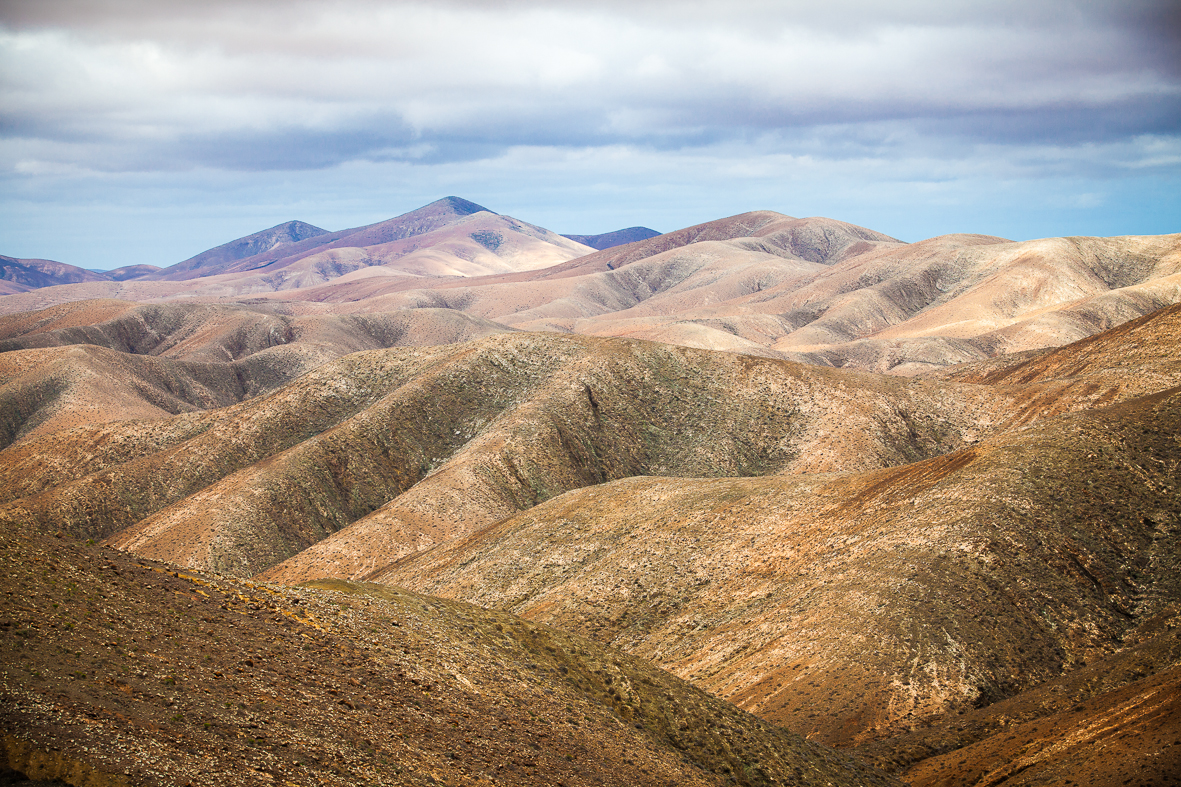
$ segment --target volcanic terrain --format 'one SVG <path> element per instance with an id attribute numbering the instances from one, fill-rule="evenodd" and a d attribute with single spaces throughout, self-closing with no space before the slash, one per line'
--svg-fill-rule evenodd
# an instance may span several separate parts
<path id="1" fill-rule="evenodd" d="M 382 223 L 335 233 L 290 221 L 166 267 L 80 274 L 44 261 L 7 261 L 0 319 L 0 531 L 4 553 L 5 755 L 11 769 L 79 784 L 236 783 L 887 784 L 895 776 L 916 785 L 1166 784 L 1181 777 L 1181 543 L 1181 235 L 1025 241 L 961 234 L 911 244 L 839 221 L 757 211 L 616 245 L 610 235 L 563 237 L 453 196 Z"/>

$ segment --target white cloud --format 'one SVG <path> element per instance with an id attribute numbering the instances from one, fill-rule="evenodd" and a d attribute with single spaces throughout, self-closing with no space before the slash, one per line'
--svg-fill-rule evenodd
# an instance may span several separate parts
<path id="1" fill-rule="evenodd" d="M 368 200 L 382 216 L 449 193 L 552 215 L 573 209 L 604 222 L 651 199 L 664 206 L 651 222 L 671 226 L 755 206 L 794 209 L 777 197 L 783 187 L 822 206 L 862 211 L 871 199 L 968 206 L 977 195 L 1021 195 L 1015 183 L 1057 194 L 1045 204 L 1083 209 L 1062 194 L 1084 193 L 1113 204 L 1105 182 L 1114 178 L 1178 179 L 1181 165 L 1181 48 L 1170 2 L 1014 2 L 679 2 L 366 2 L 15 0 L 0 8 L 0 172 L 10 210 L 32 211 L 108 187 L 129 201 L 140 187 L 146 201 L 174 198 L 190 207 L 221 177 L 227 197 L 271 204 L 262 184 L 312 195 L 332 206 L 325 224 Z M 606 231 L 615 226 L 557 224 L 563 231 Z M 183 185 L 161 197 L 156 180 Z M 0 240 L 15 237 L 14 218 Z"/>
<path id="2" fill-rule="evenodd" d="M 1181 103 L 1181 82 L 1138 55 L 1130 29 L 1066 21 L 1056 29 L 1011 20 L 1009 5 L 990 20 L 973 4 L 926 19 L 907 6 L 892 19 L 853 3 L 860 23 L 850 26 L 791 5 L 756 4 L 739 14 L 704 2 L 666 21 L 662 4 L 590 6 L 355 4 L 215 4 L 204 14 L 184 5 L 170 14 L 134 5 L 135 13 L 81 14 L 32 26 L 11 25 L 0 39 L 4 75 L 0 96 L 9 114 L 10 136 L 124 141 L 131 146 L 212 135 L 227 139 L 276 133 L 276 144 L 289 144 L 294 167 L 305 155 L 298 144 L 332 145 L 331 136 L 368 136 L 373 151 L 404 144 L 407 129 L 420 140 L 482 139 L 498 146 L 517 143 L 687 144 L 765 129 L 908 118 L 951 118 L 1001 112 L 1117 111 L 1126 118 L 1151 103 L 1175 116 Z M 339 155 L 316 156 L 327 165 L 364 154 L 363 146 L 344 144 Z M 1055 120 L 1077 135 L 1087 124 L 1077 115 Z M 165 152 L 148 144 L 142 166 L 152 168 Z M 215 144 L 202 164 L 234 166 L 217 160 Z"/>

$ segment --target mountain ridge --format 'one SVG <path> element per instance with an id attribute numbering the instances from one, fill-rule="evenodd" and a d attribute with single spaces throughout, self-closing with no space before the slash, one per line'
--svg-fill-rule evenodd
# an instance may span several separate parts
<path id="1" fill-rule="evenodd" d="M 662 234 L 656 231 L 646 227 L 635 226 L 610 232 L 593 235 L 580 235 L 564 234 L 563 236 L 597 250 L 603 250 L 607 248 L 647 239 Z"/>

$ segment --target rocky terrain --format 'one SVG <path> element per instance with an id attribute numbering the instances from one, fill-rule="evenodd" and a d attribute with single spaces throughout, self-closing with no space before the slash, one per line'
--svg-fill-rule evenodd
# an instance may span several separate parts
<path id="1" fill-rule="evenodd" d="M 292 222 L 225 245 L 176 266 L 17 292 L 0 300 L 0 530 L 6 555 L 2 586 L 8 767 L 77 784 L 197 784 L 234 761 L 237 783 L 455 783 L 871 783 L 892 776 L 916 785 L 1165 784 L 1180 778 L 1181 477 L 1181 237 L 1050 239 L 1020 243 L 982 236 L 951 236 L 910 244 L 847 223 L 755 212 L 595 251 L 455 197 L 383 223 L 336 233 Z"/>
<path id="2" fill-rule="evenodd" d="M 1 604 L 0 765 L 7 781 L 13 774 L 74 785 L 533 785 L 890 785 L 898 782 L 844 755 L 768 724 L 639 660 L 576 636 L 479 608 L 375 585 L 334 582 L 287 588 L 194 573 L 70 539 L 5 528 L 0 537 L 5 572 Z"/>

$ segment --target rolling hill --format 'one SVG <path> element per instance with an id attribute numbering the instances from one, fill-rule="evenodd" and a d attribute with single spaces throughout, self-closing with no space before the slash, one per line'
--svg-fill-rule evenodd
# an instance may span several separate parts
<path id="1" fill-rule="evenodd" d="M 6 567 L 0 622 L 5 669 L 0 676 L 0 762 L 5 779 L 55 779 L 57 784 L 171 785 L 184 783 L 331 785 L 379 784 L 652 785 L 894 785 L 900 783 L 844 755 L 757 719 L 643 662 L 572 635 L 467 605 L 377 586 L 333 581 L 291 590 L 185 571 L 102 548 L 35 533 L 5 530 L 0 544 Z"/>
<path id="2" fill-rule="evenodd" d="M 1180 775 L 1181 449 L 1181 236 L 1026 240 L 959 234 L 909 244 L 845 222 L 756 211 L 596 251 L 455 197 L 381 223 L 335 233 L 290 223 L 173 266 L 15 292 L 0 302 L 0 545 L 12 559 L 0 600 L 6 662 L 22 666 L 3 675 L 9 768 L 200 783 L 210 751 L 295 783 L 488 783 L 722 783 L 888 783 L 831 745 L 914 785 L 1163 784 Z M 176 772 L 94 752 L 165 751 Z M 341 713 L 382 719 L 340 733 Z"/>

